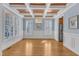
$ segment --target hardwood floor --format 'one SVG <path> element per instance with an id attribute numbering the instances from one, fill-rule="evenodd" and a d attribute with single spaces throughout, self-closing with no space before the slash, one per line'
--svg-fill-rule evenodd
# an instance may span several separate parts
<path id="1" fill-rule="evenodd" d="M 53 40 L 49 39 L 23 39 L 23 40 L 15 44 L 9 48 L 4 51 L 3 52 L 3 56 L 76 56 L 76 54 L 67 49 L 68 48 L 63 47 L 63 43 L 62 42 L 58 42 L 52 39 Z"/>

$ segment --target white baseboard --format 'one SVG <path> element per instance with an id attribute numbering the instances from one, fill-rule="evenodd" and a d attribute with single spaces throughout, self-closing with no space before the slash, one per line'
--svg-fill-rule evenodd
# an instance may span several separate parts
<path id="1" fill-rule="evenodd" d="M 8 48 L 14 44 L 22 40 L 24 38 L 17 38 L 15 39 L 14 39 L 8 42 L 3 42 L 2 44 L 1 51 L 2 51 Z"/>
<path id="2" fill-rule="evenodd" d="M 63 44 L 64 46 L 65 47 L 73 52 L 78 55 L 79 55 L 79 53 L 73 49 L 69 47 L 65 44 Z"/>
<path id="3" fill-rule="evenodd" d="M 23 38 L 51 38 L 51 39 L 55 37 L 51 37 L 49 36 L 50 37 L 46 36 L 39 36 L 39 37 L 37 36 L 33 36 L 29 37 L 31 36 L 27 36 Z"/>

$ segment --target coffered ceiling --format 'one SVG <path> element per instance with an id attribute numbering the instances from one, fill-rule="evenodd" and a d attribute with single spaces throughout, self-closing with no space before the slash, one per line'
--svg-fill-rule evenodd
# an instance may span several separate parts
<path id="1" fill-rule="evenodd" d="M 64 10 L 65 6 L 66 8 L 67 3 L 10 3 L 10 5 L 11 7 L 17 9 L 15 10 L 19 11 L 20 14 L 27 18 L 35 18 L 46 19 L 44 18 L 48 19 L 52 19 L 53 17 L 53 16 L 57 15 L 58 12 L 62 10 Z"/>

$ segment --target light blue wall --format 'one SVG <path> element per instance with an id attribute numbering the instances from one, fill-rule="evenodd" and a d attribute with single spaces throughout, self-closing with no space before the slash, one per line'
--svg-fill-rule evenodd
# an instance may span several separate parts
<path id="1" fill-rule="evenodd" d="M 55 22 L 53 18 L 52 23 L 52 31 L 54 31 L 54 28 Z"/>
<path id="2" fill-rule="evenodd" d="M 69 17 L 76 16 L 74 15 L 79 15 L 79 4 L 76 5 L 67 11 L 64 15 L 64 32 L 72 33 L 75 34 L 79 34 L 79 29 L 69 29 Z M 78 18 L 78 20 L 79 20 L 79 19 Z"/>

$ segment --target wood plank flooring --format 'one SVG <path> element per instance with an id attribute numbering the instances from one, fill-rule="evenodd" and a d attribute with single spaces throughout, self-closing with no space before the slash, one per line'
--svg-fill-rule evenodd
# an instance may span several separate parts
<path id="1" fill-rule="evenodd" d="M 15 44 L 9 48 L 3 51 L 3 56 L 75 56 L 77 55 L 66 48 L 64 47 L 62 42 L 58 42 L 53 39 L 24 39 L 19 42 Z"/>

